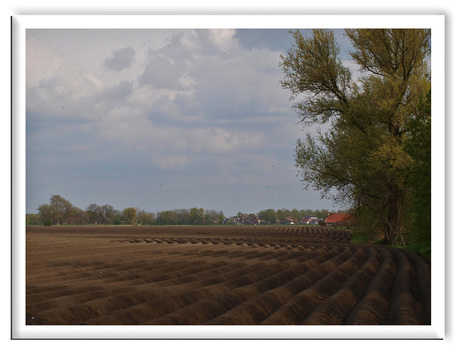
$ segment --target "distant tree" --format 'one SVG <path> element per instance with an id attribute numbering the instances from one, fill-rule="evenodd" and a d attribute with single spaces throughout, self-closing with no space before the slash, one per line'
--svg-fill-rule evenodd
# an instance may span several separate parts
<path id="1" fill-rule="evenodd" d="M 195 225 L 204 223 L 203 222 L 204 216 L 204 209 L 202 208 L 197 208 L 195 207 L 190 209 L 190 218 L 191 224 Z"/>
<path id="2" fill-rule="evenodd" d="M 87 224 L 88 222 L 88 213 L 77 207 L 74 206 L 70 209 L 68 223 L 71 224 Z"/>
<path id="3" fill-rule="evenodd" d="M 278 222 L 282 221 L 284 218 L 284 212 L 280 209 L 279 208 L 276 212 L 276 215 Z"/>
<path id="4" fill-rule="evenodd" d="M 120 225 L 124 223 L 123 215 L 122 211 L 116 210 L 114 210 L 114 211 L 113 217 L 112 224 L 116 225 Z"/>
<path id="5" fill-rule="evenodd" d="M 277 217 L 279 222 L 281 222 L 286 218 L 290 216 L 291 216 L 291 211 L 287 209 L 283 208 L 276 211 Z"/>
<path id="6" fill-rule="evenodd" d="M 274 224 L 278 222 L 277 214 L 274 209 L 265 209 L 267 210 L 263 210 L 258 213 L 259 218 L 264 221 L 264 223 Z"/>
<path id="7" fill-rule="evenodd" d="M 127 224 L 137 225 L 137 212 L 136 208 L 132 207 L 128 207 L 123 210 L 123 218 Z"/>
<path id="8" fill-rule="evenodd" d="M 300 220 L 302 219 L 301 213 L 296 209 L 293 209 L 291 212 L 291 217 L 292 215 L 295 219 Z"/>
<path id="9" fill-rule="evenodd" d="M 68 222 L 69 217 L 70 217 L 73 206 L 72 206 L 71 202 L 65 199 L 59 195 L 53 195 L 50 200 L 50 206 L 54 215 L 57 224 L 64 223 Z"/>
<path id="10" fill-rule="evenodd" d="M 145 225 L 150 225 L 154 224 L 155 220 L 155 217 L 153 213 L 150 213 L 143 210 L 137 212 L 137 218 L 140 224 Z"/>
<path id="11" fill-rule="evenodd" d="M 88 222 L 92 224 L 102 224 L 104 220 L 105 216 L 104 217 L 104 212 L 101 206 L 96 205 L 98 204 L 92 203 L 86 209 L 86 210 L 88 217 Z"/>
<path id="12" fill-rule="evenodd" d="M 205 210 L 204 213 L 204 223 L 209 225 L 214 224 L 218 224 L 222 223 L 223 218 L 223 213 L 215 210 Z"/>
<path id="13" fill-rule="evenodd" d="M 114 209 L 111 205 L 107 204 L 100 206 L 92 202 L 86 209 L 88 216 L 88 222 L 92 224 L 114 224 L 116 219 L 120 217 L 120 212 Z"/>
<path id="14" fill-rule="evenodd" d="M 167 211 L 162 211 L 158 213 L 157 218 L 157 224 L 162 225 L 174 225 L 178 224 L 177 213 L 173 210 L 165 210 Z"/>
<path id="15" fill-rule="evenodd" d="M 188 225 L 191 223 L 190 218 L 190 210 L 188 209 L 177 209 L 173 211 L 175 211 L 177 218 L 177 223 L 181 225 Z"/>
<path id="16" fill-rule="evenodd" d="M 39 214 L 26 214 L 26 225 L 37 225 L 42 224 L 42 222 Z"/>
<path id="17" fill-rule="evenodd" d="M 52 221 L 51 209 L 49 204 L 40 204 L 37 209 L 39 216 L 44 225 L 44 223 L 47 223 L 54 224 L 53 219 Z"/>
<path id="18" fill-rule="evenodd" d="M 299 215 L 298 219 L 301 220 L 302 220 L 302 218 L 306 216 L 305 210 L 301 209 L 299 210 L 298 211 Z"/>
<path id="19" fill-rule="evenodd" d="M 321 219 L 326 219 L 330 213 L 327 209 L 323 209 L 319 210 L 317 208 L 317 210 L 312 213 L 312 214 Z"/>
<path id="20" fill-rule="evenodd" d="M 213 223 L 213 219 L 211 215 L 205 213 L 203 221 L 204 224 L 208 225 L 212 225 Z"/>
<path id="21" fill-rule="evenodd" d="M 101 207 L 103 218 L 102 222 L 105 224 L 112 224 L 117 216 L 119 212 L 120 211 L 115 210 L 111 205 L 107 204 L 106 204 Z"/>
<path id="22" fill-rule="evenodd" d="M 49 204 L 42 204 L 37 208 L 40 216 L 43 221 L 50 221 L 54 224 L 62 224 L 68 222 L 70 215 L 71 215 L 72 205 L 70 202 L 59 195 L 53 195 L 50 199 Z"/>

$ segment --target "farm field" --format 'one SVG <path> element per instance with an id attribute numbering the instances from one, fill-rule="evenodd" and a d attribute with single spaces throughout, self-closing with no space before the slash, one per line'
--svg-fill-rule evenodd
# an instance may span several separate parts
<path id="1" fill-rule="evenodd" d="M 393 248 L 350 244 L 351 235 L 348 231 L 324 227 L 298 226 L 57 226 L 51 227 L 29 226 L 26 231 L 26 324 L 31 325 L 401 325 L 429 325 L 431 321 L 431 265 L 413 252 Z"/>

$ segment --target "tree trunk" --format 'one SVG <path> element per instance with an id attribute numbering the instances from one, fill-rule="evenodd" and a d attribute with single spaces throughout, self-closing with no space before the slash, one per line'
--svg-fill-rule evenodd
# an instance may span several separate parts
<path id="1" fill-rule="evenodd" d="M 401 213 L 403 201 L 403 192 L 400 187 L 395 186 L 388 201 L 388 207 L 386 215 L 386 219 L 384 221 L 384 225 L 385 243 L 388 245 L 405 245 L 404 238 L 402 234 L 402 215 Z"/>

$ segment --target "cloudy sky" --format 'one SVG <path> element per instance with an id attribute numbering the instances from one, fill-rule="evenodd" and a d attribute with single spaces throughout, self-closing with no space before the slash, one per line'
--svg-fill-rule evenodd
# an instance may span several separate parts
<path id="1" fill-rule="evenodd" d="M 48 202 L 51 195 L 58 194 L 84 210 L 91 203 L 111 205 L 117 209 L 133 206 L 152 212 L 180 208 L 200 207 L 222 211 L 228 217 L 240 212 L 257 212 L 266 208 L 282 209 L 338 209 L 329 200 L 321 200 L 319 192 L 304 190 L 294 166 L 294 147 L 297 139 L 305 133 L 291 105 L 289 92 L 281 88 L 280 54 L 286 53 L 291 44 L 292 35 L 287 30 L 275 29 L 225 30 L 191 29 L 179 30 L 27 29 L 26 41 L 26 211 L 34 214 L 39 204 Z M 346 43 L 341 43 L 345 54 L 348 49 Z"/>

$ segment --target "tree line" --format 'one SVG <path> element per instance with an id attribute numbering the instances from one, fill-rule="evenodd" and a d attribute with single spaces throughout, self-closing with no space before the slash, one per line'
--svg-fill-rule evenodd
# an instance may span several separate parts
<path id="1" fill-rule="evenodd" d="M 75 206 L 69 201 L 59 195 L 54 195 L 50 198 L 49 203 L 38 205 L 38 214 L 26 214 L 26 225 L 81 225 L 88 224 L 111 225 L 210 225 L 226 224 L 228 219 L 222 211 L 210 210 L 195 207 L 188 209 L 179 209 L 160 211 L 155 213 L 139 209 L 135 207 L 128 207 L 121 210 L 117 210 L 112 206 L 107 204 L 103 205 L 91 204 L 84 210 Z M 295 209 L 291 210 L 285 209 L 267 209 L 249 215 L 239 212 L 233 217 L 240 218 L 246 216 L 253 218 L 258 217 L 262 223 L 269 224 L 281 223 L 288 217 L 293 217 L 300 222 L 303 217 L 308 216 L 315 216 L 322 219 L 326 219 L 330 212 L 324 209 L 314 211 L 309 209 L 299 210 Z"/>
<path id="2" fill-rule="evenodd" d="M 429 29 L 346 29 L 345 33 L 354 48 L 350 53 L 353 63 L 359 67 L 359 75 L 353 75 L 339 54 L 340 50 L 332 31 L 319 29 L 306 36 L 299 31 L 293 32 L 293 43 L 287 54 L 281 57 L 280 66 L 284 73 L 282 87 L 289 90 L 301 122 L 307 126 L 318 125 L 317 133 L 306 133 L 305 138 L 297 141 L 295 153 L 297 168 L 306 188 L 313 188 L 322 192 L 324 196 L 352 209 L 356 219 L 368 230 L 368 234 L 381 236 L 385 244 L 393 245 L 410 243 L 431 244 L 431 74 L 430 66 L 431 44 L 431 33 Z"/>
<path id="3" fill-rule="evenodd" d="M 75 206 L 69 201 L 59 195 L 53 195 L 50 199 L 49 203 L 39 205 L 37 209 L 39 213 L 26 215 L 26 224 L 31 225 L 36 225 L 40 224 L 49 225 L 60 225 L 64 224 L 73 225 L 89 224 L 112 225 L 162 225 L 216 224 L 220 223 L 224 213 L 213 210 L 205 210 L 202 208 L 181 209 L 161 211 L 156 213 L 142 210 L 136 207 L 129 207 L 119 210 L 108 204 L 103 205 L 91 204 L 84 210 Z"/>

